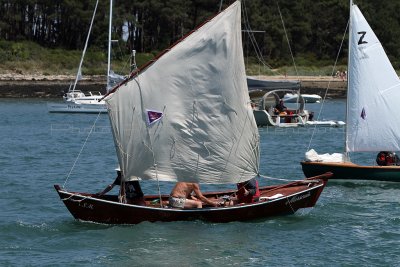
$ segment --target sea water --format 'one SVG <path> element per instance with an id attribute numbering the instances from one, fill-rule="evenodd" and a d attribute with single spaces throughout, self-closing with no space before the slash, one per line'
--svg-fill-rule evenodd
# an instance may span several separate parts
<path id="1" fill-rule="evenodd" d="M 63 185 L 72 190 L 98 192 L 114 180 L 117 160 L 107 115 L 85 114 L 48 114 L 45 100 L 31 99 L 0 99 L 0 266 L 399 266 L 400 230 L 400 183 L 374 182 L 330 182 L 314 208 L 299 211 L 293 215 L 276 217 L 264 220 L 218 224 L 199 221 L 166 223 L 160 222 L 125 226 L 105 225 L 75 221 L 62 202 L 53 187 L 54 183 Z M 260 172 L 265 177 L 260 179 L 261 185 L 286 182 L 304 177 L 299 163 L 308 149 L 313 147 L 319 153 L 342 152 L 344 142 L 344 128 L 298 128 L 286 129 L 265 127 L 259 129 L 261 141 L 261 153 Z M 328 100 L 319 119 L 334 120 L 345 120 L 345 100 Z M 352 156 L 358 163 L 373 164 L 375 154 L 367 153 Z M 151 192 L 154 184 L 142 181 L 143 192 Z M 306 107 L 318 114 L 321 104 L 311 104 Z M 168 184 L 161 188 L 167 193 L 172 185 Z M 207 190 L 207 185 L 201 185 L 203 190 Z"/>

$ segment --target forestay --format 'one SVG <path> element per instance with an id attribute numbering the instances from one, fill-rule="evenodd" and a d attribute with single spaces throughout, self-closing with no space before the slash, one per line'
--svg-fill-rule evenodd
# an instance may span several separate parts
<path id="1" fill-rule="evenodd" d="M 257 127 L 253 116 L 247 89 L 241 37 L 240 2 L 235 3 L 189 35 L 125 84 L 121 86 L 106 98 L 118 157 L 125 179 L 133 179 L 138 176 L 144 179 L 158 179 L 162 181 L 189 181 L 205 183 L 234 183 L 252 178 L 258 173 L 259 157 L 259 139 Z"/>
<path id="2" fill-rule="evenodd" d="M 351 21 L 349 65 L 349 78 L 346 145 L 346 152 L 364 151 L 400 150 L 400 81 L 387 56 L 381 44 L 362 14 L 356 5 L 352 5 L 351 10 Z"/>

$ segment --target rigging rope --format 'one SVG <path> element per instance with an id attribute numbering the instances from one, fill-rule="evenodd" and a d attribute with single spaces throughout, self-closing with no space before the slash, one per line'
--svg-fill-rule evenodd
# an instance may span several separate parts
<path id="1" fill-rule="evenodd" d="M 243 3 L 243 17 L 244 25 L 245 29 L 249 36 L 249 38 L 253 47 L 255 50 L 256 56 L 259 61 L 266 67 L 271 70 L 272 70 L 272 67 L 266 63 L 264 59 L 263 58 L 261 50 L 258 45 L 253 32 L 250 26 L 250 22 L 249 22 L 245 0 L 241 3 Z"/>
<path id="2" fill-rule="evenodd" d="M 131 71 L 130 60 L 131 62 L 131 55 L 130 57 L 126 59 L 124 63 L 119 72 L 120 72 L 121 74 L 122 72 L 124 77 L 128 76 L 126 75 L 123 74 L 127 73 L 129 74 Z M 120 54 L 122 58 L 124 56 L 124 52 L 123 54 L 119 41 L 117 41 L 118 45 L 119 54 Z M 126 71 L 127 70 L 129 71 Z"/>
<path id="3" fill-rule="evenodd" d="M 283 18 L 278 1 L 276 1 L 276 2 L 278 9 L 279 13 L 282 23 L 283 28 L 285 33 L 286 41 L 287 39 L 288 46 L 292 59 L 295 70 L 296 75 L 299 80 L 299 78 L 298 71 L 296 66 L 294 56 L 291 48 L 290 43 L 286 29 Z"/>
<path id="4" fill-rule="evenodd" d="M 88 140 L 95 127 L 96 124 L 101 114 L 101 112 L 99 112 L 88 134 L 74 162 L 67 176 L 63 185 L 63 187 L 64 189 L 70 176 L 80 156 L 81 155 L 84 148 L 85 147 Z"/>
<path id="5" fill-rule="evenodd" d="M 289 181 L 293 181 L 293 180 L 280 178 L 270 177 L 272 176 L 259 175 L 260 178 L 264 178 L 270 180 L 274 180 L 285 181 L 285 182 Z M 294 180 L 296 181 L 303 181 L 301 180 Z"/>
<path id="6" fill-rule="evenodd" d="M 223 0 L 220 1 L 219 12 L 221 12 L 223 1 Z"/>
<path id="7" fill-rule="evenodd" d="M 259 61 L 266 67 L 270 70 L 274 69 L 273 68 L 265 62 L 264 58 L 263 58 L 261 50 L 258 45 L 252 30 L 251 29 L 249 21 L 248 16 L 246 5 L 246 1 L 244 0 L 242 1 L 243 5 L 243 14 L 244 26 L 249 35 L 249 38 L 253 47 L 255 50 L 256 56 Z M 281 11 L 278 3 L 276 0 L 276 2 L 280 16 L 280 17 L 287 42 L 292 59 L 296 74 L 296 75 L 299 80 L 299 76 L 293 53 L 291 48 L 290 43 L 286 29 Z M 282 73 L 278 72 L 276 74 L 283 75 Z"/>
<path id="8" fill-rule="evenodd" d="M 321 115 L 324 105 L 325 100 L 327 96 L 328 91 L 330 87 L 330 85 L 334 78 L 334 72 L 336 68 L 340 53 L 342 50 L 343 45 L 345 38 L 349 25 L 349 19 L 348 22 L 346 26 L 345 31 L 343 35 L 339 49 L 337 54 L 335 62 L 332 69 L 331 76 L 330 75 L 331 79 L 329 81 L 323 97 L 321 105 L 318 113 L 317 120 L 318 122 Z M 310 150 L 311 144 L 317 128 L 317 126 L 315 123 L 307 149 L 308 152 Z"/>
<path id="9" fill-rule="evenodd" d="M 75 91 L 76 86 L 79 79 L 80 80 L 82 78 L 81 75 L 81 70 L 83 62 L 87 48 L 89 41 L 89 39 L 91 32 L 93 24 L 97 9 L 99 0 L 97 0 L 96 3 L 92 18 L 85 44 L 82 54 L 80 62 L 75 80 L 72 91 Z"/>

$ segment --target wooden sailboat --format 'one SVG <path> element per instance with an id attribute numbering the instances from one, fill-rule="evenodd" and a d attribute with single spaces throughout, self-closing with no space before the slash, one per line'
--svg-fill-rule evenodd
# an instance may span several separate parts
<path id="1" fill-rule="evenodd" d="M 334 162 L 316 157 L 316 161 L 305 161 L 301 162 L 304 174 L 308 177 L 330 171 L 335 175 L 331 179 L 374 180 L 400 182 L 400 168 L 394 159 L 390 164 L 379 163 L 386 166 L 362 166 L 351 162 L 347 156 L 349 152 L 363 152 L 396 151 L 400 150 L 400 112 L 399 108 L 400 90 L 400 80 L 389 60 L 381 44 L 357 6 L 350 1 L 350 10 L 349 52 L 348 75 L 347 118 L 345 149 L 346 155 L 340 160 Z"/>
<path id="2" fill-rule="evenodd" d="M 162 182 L 173 182 L 184 181 L 205 184 L 233 184 L 251 179 L 258 175 L 259 163 L 259 134 L 253 115 L 247 88 L 241 37 L 241 15 L 240 2 L 237 1 L 165 51 L 155 60 L 138 69 L 124 82 L 113 89 L 105 98 L 108 108 L 116 150 L 122 174 L 122 181 L 132 181 L 140 177 L 143 184 L 147 180 Z M 116 224 L 132 224 L 148 221 L 202 220 L 216 222 L 243 221 L 293 213 L 300 209 L 314 206 L 326 184 L 329 174 L 286 184 L 260 188 L 260 201 L 218 207 L 203 205 L 203 208 L 187 209 L 172 208 L 168 204 L 168 195 L 160 192 L 156 195 L 145 195 L 139 204 L 128 204 L 123 202 L 121 196 L 99 196 L 94 194 L 70 191 L 55 185 L 61 199 L 74 217 L 79 220 Z M 216 202 L 227 196 L 233 195 L 237 190 L 202 193 L 208 198 Z"/>

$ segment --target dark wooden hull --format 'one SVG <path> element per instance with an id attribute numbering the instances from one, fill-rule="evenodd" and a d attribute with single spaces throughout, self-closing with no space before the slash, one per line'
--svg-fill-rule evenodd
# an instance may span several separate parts
<path id="1" fill-rule="evenodd" d="M 350 180 L 372 180 L 381 181 L 400 182 L 400 166 L 361 166 L 350 162 L 342 163 L 316 162 L 305 162 L 301 162 L 303 172 L 306 177 L 310 177 L 324 173 L 329 172 L 334 173 L 331 179 Z"/>
<path id="2" fill-rule="evenodd" d="M 117 196 L 98 196 L 91 194 L 65 191 L 55 184 L 55 188 L 61 199 L 75 219 L 100 223 L 111 224 L 136 224 L 145 221 L 153 222 L 160 221 L 167 222 L 176 221 L 200 220 L 221 223 L 235 221 L 244 221 L 265 218 L 273 216 L 291 214 L 295 213 L 298 209 L 312 207 L 315 205 L 331 174 L 327 174 L 319 177 L 277 186 L 261 187 L 261 200 L 255 203 L 238 205 L 227 207 L 204 207 L 201 209 L 178 209 L 166 207 L 161 207 L 159 203 L 154 203 L 158 196 L 145 196 L 145 202 L 139 205 L 118 203 Z M 222 192 L 212 192 L 203 194 L 209 198 L 220 198 L 221 196 L 233 193 L 233 191 L 226 191 Z M 164 195 L 162 198 L 163 203 L 167 204 L 168 196 Z M 273 199 L 266 199 L 275 195 L 281 194 L 284 195 Z"/>

